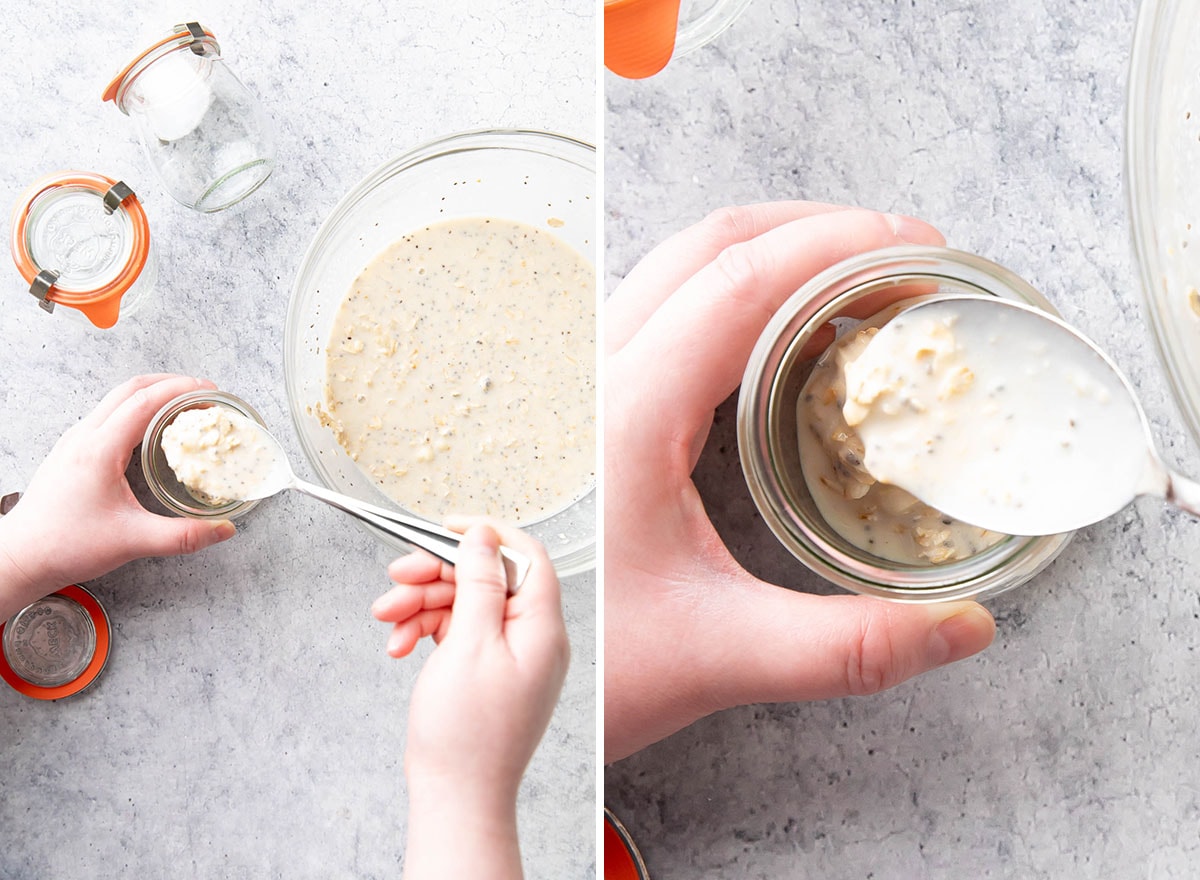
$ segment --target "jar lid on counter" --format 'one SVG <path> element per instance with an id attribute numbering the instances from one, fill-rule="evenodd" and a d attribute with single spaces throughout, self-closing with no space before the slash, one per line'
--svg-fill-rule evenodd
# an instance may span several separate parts
<path id="1" fill-rule="evenodd" d="M 644 861 L 625 826 L 621 823 L 608 807 L 604 807 L 603 870 L 605 880 L 649 880 L 648 872 Z"/>
<path id="2" fill-rule="evenodd" d="M 52 313 L 56 303 L 79 310 L 98 328 L 113 327 L 119 316 L 122 297 L 135 285 L 149 261 L 150 235 L 146 214 L 136 195 L 125 183 L 90 172 L 68 171 L 45 176 L 30 187 L 15 206 L 12 219 L 11 250 L 14 262 L 43 309 Z"/>
<path id="3" fill-rule="evenodd" d="M 217 56 L 221 52 L 212 32 L 195 22 L 175 25 L 169 35 L 158 40 L 143 50 L 118 73 L 103 91 L 102 100 L 113 101 L 122 112 L 128 113 L 124 103 L 125 88 L 135 80 L 145 68 L 162 56 L 181 48 L 189 47 L 196 55 L 204 55 L 210 51 Z"/>
<path id="4" fill-rule="evenodd" d="M 92 594 L 78 585 L 70 585 L 29 605 L 0 626 L 0 677 L 18 692 L 35 699 L 54 700 L 80 693 L 97 679 L 106 665 L 110 647 L 110 625 L 104 609 Z"/>

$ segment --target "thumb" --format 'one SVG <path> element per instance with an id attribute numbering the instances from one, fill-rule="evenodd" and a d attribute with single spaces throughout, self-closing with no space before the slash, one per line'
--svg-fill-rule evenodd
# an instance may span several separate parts
<path id="1" fill-rule="evenodd" d="M 214 521 L 153 515 L 138 521 L 134 528 L 136 536 L 131 548 L 137 557 L 155 556 L 159 557 L 187 555 L 233 537 L 236 532 L 234 524 L 227 520 Z"/>
<path id="2" fill-rule="evenodd" d="M 459 548 L 459 557 L 455 570 L 456 590 L 447 638 L 464 636 L 475 641 L 502 631 L 507 599 L 507 580 L 499 550 L 500 539 L 495 530 L 485 524 L 469 527 L 462 537 Z"/>
<path id="3" fill-rule="evenodd" d="M 826 699 L 879 692 L 921 673 L 977 653 L 987 647 L 995 636 L 995 623 L 988 610 L 973 602 L 904 604 L 863 596 L 817 596 L 799 593 L 759 582 L 752 597 L 742 597 L 734 614 L 738 619 L 733 631 L 743 634 L 735 651 L 729 651 L 714 672 L 722 683 L 719 696 L 726 707 L 745 703 Z"/>

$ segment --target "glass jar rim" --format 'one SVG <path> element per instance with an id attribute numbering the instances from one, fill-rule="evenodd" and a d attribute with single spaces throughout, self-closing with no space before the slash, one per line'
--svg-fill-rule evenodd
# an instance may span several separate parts
<path id="1" fill-rule="evenodd" d="M 212 32 L 194 22 L 174 26 L 170 34 L 158 40 L 137 54 L 109 83 L 102 94 L 102 101 L 111 101 L 124 113 L 128 115 L 124 100 L 129 87 L 144 70 L 163 56 L 182 49 L 192 49 L 193 45 L 199 43 L 206 49 L 210 46 L 214 54 L 220 56 L 220 48 Z"/>
<path id="2" fill-rule="evenodd" d="M 187 410 L 213 405 L 228 407 L 252 419 L 266 429 L 266 423 L 254 408 L 240 397 L 224 391 L 200 389 L 180 395 L 165 404 L 153 417 L 147 427 L 140 450 L 140 460 L 144 478 L 155 499 L 172 513 L 199 519 L 234 519 L 247 513 L 259 504 L 259 500 L 235 501 L 219 506 L 205 505 L 186 494 L 186 490 L 179 484 L 186 497 L 173 493 L 163 481 L 161 470 L 165 466 L 171 480 L 178 482 L 166 461 L 161 448 L 162 433 L 179 414 Z"/>
<path id="3" fill-rule="evenodd" d="M 843 261 L 818 274 L 782 304 L 760 336 L 748 362 L 739 393 L 737 424 L 739 455 L 746 482 L 761 517 L 785 548 L 815 573 L 850 591 L 902 601 L 925 602 L 995 595 L 1023 583 L 1052 560 L 1068 544 L 1070 534 L 1033 538 L 1014 536 L 964 560 L 925 567 L 901 565 L 869 554 L 870 562 L 834 546 L 809 524 L 809 518 L 792 503 L 777 466 L 781 458 L 771 431 L 781 384 L 796 364 L 801 346 L 852 300 L 883 285 L 928 279 L 970 286 L 986 294 L 999 295 L 1002 290 L 1057 315 L 1057 311 L 1037 290 L 1006 268 L 973 254 L 944 247 L 900 246 L 868 252 Z M 1021 567 L 1024 577 L 1010 576 L 1013 569 Z"/>

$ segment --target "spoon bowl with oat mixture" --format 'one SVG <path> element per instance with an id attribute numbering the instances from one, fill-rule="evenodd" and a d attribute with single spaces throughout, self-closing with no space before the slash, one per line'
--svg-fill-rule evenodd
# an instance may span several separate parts
<path id="1" fill-rule="evenodd" d="M 845 419 L 863 439 L 865 468 L 879 481 L 896 485 L 949 516 L 983 528 L 1014 535 L 1048 535 L 1071 531 L 1105 519 L 1141 495 L 1156 495 L 1194 515 L 1200 515 L 1200 485 L 1171 471 L 1158 456 L 1144 413 L 1129 382 L 1095 344 L 1061 320 L 1032 307 L 994 297 L 960 296 L 928 300 L 903 311 L 877 331 L 860 358 L 846 367 Z"/>

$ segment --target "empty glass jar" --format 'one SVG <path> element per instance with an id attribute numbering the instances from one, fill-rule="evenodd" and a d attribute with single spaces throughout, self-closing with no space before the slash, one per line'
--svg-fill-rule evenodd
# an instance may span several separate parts
<path id="1" fill-rule="evenodd" d="M 257 99 L 226 65 L 214 36 L 195 22 L 176 26 L 171 34 L 143 51 L 111 81 L 103 95 L 133 120 L 147 156 L 167 191 L 181 203 L 203 212 L 216 212 L 240 201 L 264 183 L 275 167 L 274 130 Z"/>

